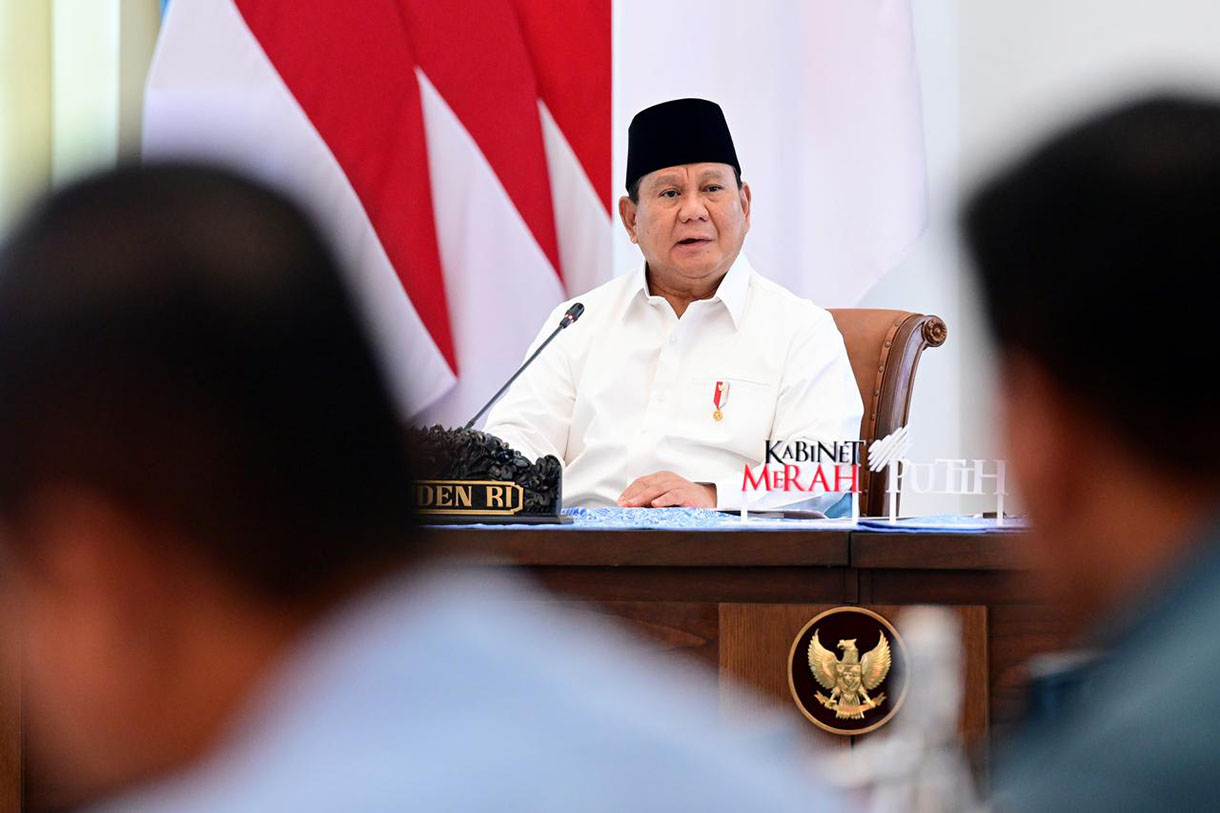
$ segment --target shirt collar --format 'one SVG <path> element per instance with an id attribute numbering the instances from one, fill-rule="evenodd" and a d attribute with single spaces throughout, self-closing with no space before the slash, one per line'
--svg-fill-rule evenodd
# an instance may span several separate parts
<path id="1" fill-rule="evenodd" d="M 722 279 L 711 301 L 719 301 L 723 303 L 734 323 L 734 326 L 739 328 L 745 309 L 750 279 L 754 271 L 744 253 L 739 253 L 729 270 Z M 634 274 L 635 279 L 632 286 L 632 292 L 646 297 L 650 295 L 647 287 L 646 270 L 646 261 L 641 261 Z"/>

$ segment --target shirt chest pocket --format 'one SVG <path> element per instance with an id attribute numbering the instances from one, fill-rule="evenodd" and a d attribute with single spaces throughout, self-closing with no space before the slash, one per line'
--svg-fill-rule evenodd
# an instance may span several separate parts
<path id="1" fill-rule="evenodd" d="M 738 378 L 691 377 L 683 382 L 680 402 L 681 420 L 684 432 L 695 443 L 725 449 L 747 458 L 761 458 L 764 452 L 764 445 L 773 424 L 778 388 L 774 385 Z"/>

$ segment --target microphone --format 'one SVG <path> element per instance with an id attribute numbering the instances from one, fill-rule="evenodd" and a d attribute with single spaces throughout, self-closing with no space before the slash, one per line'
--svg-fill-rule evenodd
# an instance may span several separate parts
<path id="1" fill-rule="evenodd" d="M 584 305 L 578 302 L 572 305 L 564 314 L 559 324 L 540 346 L 529 356 L 509 379 L 476 414 L 465 424 L 464 429 L 470 429 L 474 424 L 503 394 L 520 375 L 535 359 L 550 342 L 562 331 L 574 323 L 584 312 Z"/>

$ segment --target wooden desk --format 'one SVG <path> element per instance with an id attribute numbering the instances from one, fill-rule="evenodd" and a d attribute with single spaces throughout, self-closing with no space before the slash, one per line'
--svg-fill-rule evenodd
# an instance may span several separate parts
<path id="1" fill-rule="evenodd" d="M 1066 646 L 1069 630 L 1048 609 L 1031 601 L 1021 572 L 1021 535 L 891 534 L 837 530 L 756 532 L 647 530 L 583 531 L 541 528 L 493 530 L 454 527 L 426 531 L 420 544 L 435 552 L 461 557 L 471 567 L 521 567 L 555 592 L 626 621 L 664 649 L 683 652 L 719 670 L 722 676 L 749 684 L 793 714 L 799 714 L 789 698 L 784 661 L 797 630 L 818 611 L 834 605 L 853 603 L 874 607 L 890 618 L 908 604 L 953 605 L 962 620 L 967 679 L 962 730 L 967 745 L 983 760 L 990 733 L 1019 713 L 1024 661 L 1033 654 Z M 0 673 L 0 813 L 20 808 L 18 694 Z M 848 744 L 809 725 L 810 736 L 832 744 Z"/>
<path id="2" fill-rule="evenodd" d="M 521 567 L 552 590 L 587 603 L 630 624 L 665 650 L 681 651 L 719 670 L 722 677 L 744 682 L 799 716 L 789 697 L 785 664 L 790 645 L 801 626 L 820 610 L 845 603 L 868 606 L 891 618 L 911 604 L 952 606 L 962 622 L 967 679 L 962 722 L 964 741 L 982 763 L 993 732 L 1018 717 L 1023 700 L 1024 662 L 1034 654 L 1068 646 L 1071 632 L 1051 609 L 1031 600 L 1032 590 L 1022 566 L 1022 534 L 897 534 L 835 530 L 758 532 L 643 530 L 583 531 L 544 529 L 501 531 L 455 527 L 429 531 L 426 544 L 430 550 L 462 557 L 472 567 Z M 824 742 L 845 742 L 810 727 L 811 736 Z"/>

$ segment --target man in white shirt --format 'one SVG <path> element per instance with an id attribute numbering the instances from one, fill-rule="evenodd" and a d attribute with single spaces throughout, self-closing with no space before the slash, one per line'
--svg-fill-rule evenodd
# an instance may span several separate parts
<path id="1" fill-rule="evenodd" d="M 578 298 L 586 309 L 580 323 L 561 333 L 492 410 L 485 429 L 529 457 L 551 454 L 563 462 L 565 505 L 742 507 L 745 467 L 764 461 L 766 440 L 814 439 L 829 442 L 857 439 L 863 408 L 840 333 L 828 312 L 757 274 L 740 252 L 750 224 L 751 190 L 741 179 L 738 159 L 721 108 L 708 100 L 682 98 L 640 111 L 630 125 L 626 196 L 618 201 L 622 224 L 645 258 L 638 268 Z M 790 492 L 747 496 L 750 507 L 782 506 L 809 496 Z M 548 334 L 571 302 L 564 302 L 548 319 L 534 347 Z M 813 498 L 809 507 L 827 508 L 840 498 L 832 493 Z"/>

